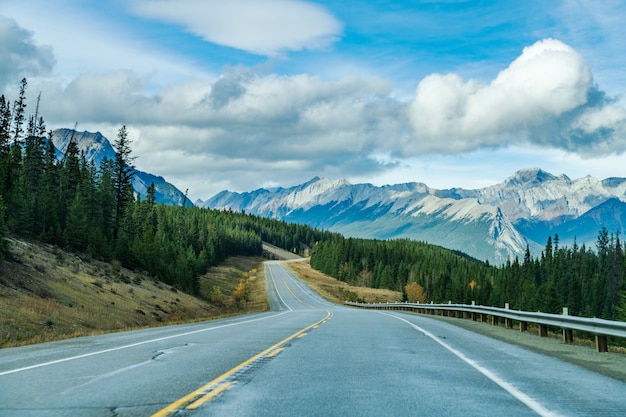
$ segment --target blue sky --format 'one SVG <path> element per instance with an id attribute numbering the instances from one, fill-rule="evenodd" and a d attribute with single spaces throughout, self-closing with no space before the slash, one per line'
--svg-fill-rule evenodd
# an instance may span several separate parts
<path id="1" fill-rule="evenodd" d="M 626 175 L 623 162 L 626 145 L 626 41 L 622 29 L 626 21 L 626 4 L 621 1 L 452 1 L 418 1 L 170 0 L 0 0 L 0 91 L 14 100 L 20 78 L 28 78 L 31 108 L 38 93 L 42 94 L 41 110 L 49 128 L 71 127 L 78 121 L 78 130 L 99 131 L 113 140 L 121 124 L 128 126 L 138 169 L 161 175 L 195 198 L 205 199 L 222 190 L 245 191 L 268 186 L 292 186 L 318 176 L 380 185 L 416 181 L 437 188 L 477 188 L 501 182 L 519 169 L 536 167 L 574 179 L 589 175 L 601 178 Z"/>

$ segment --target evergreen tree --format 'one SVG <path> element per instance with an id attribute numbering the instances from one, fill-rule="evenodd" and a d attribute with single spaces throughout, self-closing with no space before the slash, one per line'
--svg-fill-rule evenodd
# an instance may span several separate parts
<path id="1" fill-rule="evenodd" d="M 64 237 L 68 237 L 68 218 L 70 209 L 74 202 L 80 181 L 81 170 L 80 169 L 80 152 L 74 136 L 74 132 L 72 132 L 67 148 L 62 161 L 61 161 L 59 190 L 58 191 L 60 222 L 61 229 Z M 64 241 L 58 243 L 64 244 Z"/>
<path id="2" fill-rule="evenodd" d="M 130 206 L 134 198 L 133 182 L 134 172 L 133 158 L 127 131 L 126 126 L 122 126 L 118 132 L 117 138 L 114 144 L 115 154 L 113 177 L 113 183 L 115 191 L 115 214 L 114 237 L 117 238 L 122 220 L 125 214 L 126 209 Z"/>
<path id="3" fill-rule="evenodd" d="M 23 125 L 25 117 L 26 99 L 25 94 L 26 92 L 27 82 L 25 78 L 20 82 L 20 87 L 18 99 L 14 102 L 13 121 L 14 125 L 13 130 L 13 140 L 14 144 L 19 143 L 22 137 L 23 131 Z"/>
<path id="4" fill-rule="evenodd" d="M 113 242 L 115 219 L 115 215 L 116 205 L 115 201 L 116 195 L 113 176 L 114 168 L 114 162 L 106 158 L 100 164 L 99 182 L 97 188 L 97 202 L 99 209 L 97 217 L 97 223 L 102 232 L 103 238 L 109 242 Z"/>
<path id="5" fill-rule="evenodd" d="M 10 152 L 11 150 L 10 143 L 11 131 L 10 133 L 11 117 L 10 106 L 3 94 L 0 98 L 0 195 L 6 195 L 9 188 L 10 180 Z"/>
<path id="6" fill-rule="evenodd" d="M 38 136 L 30 135 L 25 139 L 25 144 L 22 168 L 23 172 L 22 176 L 24 193 L 23 198 L 25 198 L 24 203 L 28 210 L 27 218 L 25 219 L 22 228 L 25 234 L 32 236 L 41 232 L 41 199 L 43 191 L 44 159 L 44 143 L 42 138 Z"/>
<path id="7" fill-rule="evenodd" d="M 44 157 L 44 170 L 42 178 L 41 213 L 41 223 L 40 238 L 45 241 L 53 243 L 58 243 L 60 239 L 61 227 L 59 213 L 59 206 L 58 191 L 60 186 L 59 175 L 59 167 L 56 161 L 56 152 L 53 141 L 53 134 L 50 130 L 45 146 Z"/>

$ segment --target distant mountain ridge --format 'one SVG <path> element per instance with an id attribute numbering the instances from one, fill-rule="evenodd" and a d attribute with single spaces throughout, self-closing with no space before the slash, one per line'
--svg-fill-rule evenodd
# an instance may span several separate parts
<path id="1" fill-rule="evenodd" d="M 57 149 L 57 158 L 61 159 L 65 153 L 73 135 L 80 151 L 84 152 L 85 156 L 88 161 L 94 161 L 98 168 L 104 159 L 114 160 L 115 156 L 115 151 L 110 141 L 99 132 L 92 133 L 85 131 L 81 132 L 65 128 L 54 130 L 52 138 L 54 144 Z M 182 205 L 185 200 L 187 204 L 191 204 L 182 192 L 162 177 L 135 169 L 135 174 L 133 185 L 136 193 L 139 193 L 144 199 L 147 194 L 147 189 L 153 181 L 155 185 L 155 194 L 157 202 L 170 205 Z"/>
<path id="2" fill-rule="evenodd" d="M 332 180 L 316 177 L 306 183 L 289 188 L 263 189 L 241 193 L 224 191 L 202 203 L 204 207 L 238 210 L 257 215 L 306 224 L 339 232 L 347 236 L 382 239 L 395 238 L 410 238 L 461 251 L 479 259 L 497 263 L 518 257 L 522 258 L 528 245 L 534 255 L 539 254 L 549 237 L 558 234 L 562 244 L 594 244 L 601 228 L 606 227 L 609 232 L 623 233 L 626 222 L 626 178 L 609 178 L 601 181 L 589 176 L 574 181 L 564 175 L 556 176 L 537 168 L 519 170 L 500 184 L 473 190 L 458 188 L 439 190 L 417 182 L 377 187 L 370 184 L 351 184 L 345 180 Z"/>
<path id="3" fill-rule="evenodd" d="M 540 254 L 548 237 L 557 234 L 562 245 L 583 244 L 594 246 L 600 229 L 604 227 L 610 232 L 624 234 L 626 223 L 626 178 L 613 177 L 602 180 L 589 176 L 574 180 L 564 175 L 556 176 L 537 168 L 519 170 L 501 183 L 478 189 L 435 189 L 418 182 L 380 186 L 369 184 L 352 184 L 343 179 L 335 180 L 316 177 L 303 184 L 287 188 L 260 189 L 242 193 L 223 191 L 198 205 L 209 208 L 230 209 L 336 231 L 348 236 L 379 239 L 410 238 L 464 252 L 476 258 L 496 263 L 523 256 L 528 245 L 534 256 Z M 79 148 L 98 167 L 104 158 L 114 159 L 115 152 L 109 140 L 100 133 L 80 132 L 69 129 L 58 129 L 53 132 L 53 141 L 57 149 L 57 157 L 61 160 L 73 134 Z M 186 196 L 161 176 L 135 170 L 134 190 L 144 198 L 150 183 L 155 182 L 157 202 L 181 206 Z"/>

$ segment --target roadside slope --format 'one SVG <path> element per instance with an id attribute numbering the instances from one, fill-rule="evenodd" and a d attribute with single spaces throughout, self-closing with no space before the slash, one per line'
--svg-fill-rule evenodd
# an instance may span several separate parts
<path id="1" fill-rule="evenodd" d="M 0 347 L 35 343 L 98 333 L 200 320 L 266 309 L 262 268 L 257 267 L 263 259 L 239 257 L 229 259 L 200 278 L 201 292 L 207 292 L 203 298 L 191 296 L 141 273 L 122 268 L 117 264 L 84 259 L 49 245 L 12 239 L 8 239 L 10 248 L 8 259 L 0 262 Z M 246 283 L 248 299 L 237 303 L 232 296 L 233 290 L 243 279 Z M 209 303 L 210 291 L 219 287 L 220 296 Z"/>

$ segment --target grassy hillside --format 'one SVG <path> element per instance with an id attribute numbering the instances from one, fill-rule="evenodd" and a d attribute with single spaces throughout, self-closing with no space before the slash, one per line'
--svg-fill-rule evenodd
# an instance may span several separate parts
<path id="1" fill-rule="evenodd" d="M 261 257 L 231 257 L 199 278 L 200 297 L 194 297 L 136 271 L 131 271 L 120 266 L 83 258 L 50 245 L 8 238 L 10 251 L 6 260 L 0 262 L 0 348 L 129 329 L 203 320 L 258 311 L 266 311 L 268 307 L 262 261 Z M 384 302 L 401 300 L 401 294 L 393 291 L 354 287 L 312 269 L 308 262 L 294 262 L 287 265 L 318 292 L 333 302 L 342 303 L 346 300 L 360 300 Z M 292 254 L 265 244 L 266 257 L 282 259 Z M 236 299 L 234 290 L 243 283 L 244 298 Z"/>
<path id="2" fill-rule="evenodd" d="M 322 273 L 312 268 L 308 262 L 290 262 L 286 264 L 298 277 L 304 281 L 315 291 L 322 296 L 330 301 L 342 304 L 346 301 L 356 301 L 374 303 L 397 302 L 402 300 L 402 292 L 385 289 L 376 289 L 365 287 L 353 286 Z"/>
<path id="3" fill-rule="evenodd" d="M 201 293 L 209 300 L 213 289 L 219 288 L 218 297 L 214 297 L 212 302 L 188 295 L 138 272 L 125 269 L 116 264 L 110 264 L 82 258 L 49 245 L 9 239 L 10 253 L 0 265 L 0 347 L 13 346 L 118 330 L 200 320 L 253 311 L 267 310 L 261 257 L 235 257 L 229 259 L 200 278 Z M 247 301 L 236 301 L 232 295 L 234 289 L 242 280 L 245 284 Z"/>

